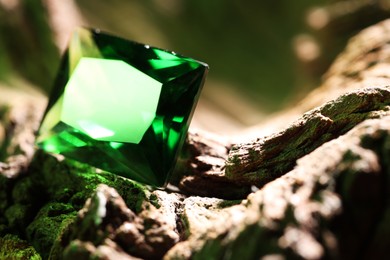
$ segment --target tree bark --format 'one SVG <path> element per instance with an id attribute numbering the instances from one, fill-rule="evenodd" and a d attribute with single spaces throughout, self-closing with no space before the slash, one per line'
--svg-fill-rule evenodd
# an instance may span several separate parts
<path id="1" fill-rule="evenodd" d="M 389 43 L 390 19 L 363 31 L 351 41 L 345 51 L 336 61 L 327 74 L 323 85 L 311 93 L 296 107 L 286 111 L 264 125 L 250 130 L 245 136 L 257 136 L 254 141 L 233 144 L 202 133 L 190 133 L 181 165 L 172 182 L 173 189 L 153 190 L 124 178 L 72 161 L 38 151 L 34 153 L 33 138 L 43 111 L 44 99 L 38 95 L 11 94 L 24 98 L 18 101 L 6 97 L 12 92 L 3 92 L 1 120 L 2 146 L 7 155 L 0 167 L 0 256 L 11 257 L 7 252 L 21 251 L 25 255 L 47 258 L 148 259 L 255 259 L 267 256 L 271 257 L 316 259 L 323 258 L 383 258 L 389 254 L 389 219 L 390 97 L 390 58 Z"/>

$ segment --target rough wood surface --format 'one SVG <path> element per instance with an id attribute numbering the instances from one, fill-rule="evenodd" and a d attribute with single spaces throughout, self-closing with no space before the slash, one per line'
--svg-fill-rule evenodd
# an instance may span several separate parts
<path id="1" fill-rule="evenodd" d="M 260 187 L 266 183 L 280 176 L 293 168 L 296 160 L 324 143 L 345 133 L 364 120 L 381 116 L 388 113 L 390 80 L 389 76 L 390 66 L 389 62 L 390 56 L 389 46 L 390 36 L 390 21 L 388 20 L 365 30 L 351 40 L 345 51 L 337 59 L 325 76 L 323 85 L 316 89 L 295 107 L 280 113 L 264 123 L 243 134 L 244 138 L 235 138 L 241 140 L 253 137 L 254 141 L 239 144 L 227 148 L 229 155 L 221 152 L 217 155 L 210 153 L 206 148 L 198 157 L 202 162 L 203 171 L 200 178 L 198 174 L 182 180 L 183 188 L 195 191 L 210 179 L 219 178 L 222 182 L 228 180 L 236 185 L 254 185 Z M 221 159 L 229 161 L 226 165 Z M 245 193 L 244 188 L 241 194 Z"/>
<path id="2" fill-rule="evenodd" d="M 318 108 L 305 113 L 301 118 L 282 131 L 265 138 L 258 139 L 254 142 L 233 146 L 229 153 L 228 160 L 225 171 L 225 176 L 237 183 L 243 183 L 249 185 L 255 185 L 259 187 L 272 180 L 284 174 L 295 166 L 296 160 L 311 152 L 323 144 L 345 133 L 354 127 L 359 123 L 370 118 L 376 118 L 389 114 L 390 96 L 390 88 L 385 87 L 381 88 L 372 88 L 364 89 L 348 93 L 334 100 L 328 102 L 324 105 Z"/>
<path id="3" fill-rule="evenodd" d="M 0 162 L 0 173 L 8 178 L 16 178 L 20 174 L 25 172 L 35 152 L 34 144 L 35 138 L 35 131 L 38 127 L 43 112 L 44 102 L 43 98 L 27 96 L 25 94 L 16 94 L 12 91 L 0 88 L 2 94 L 11 99 L 5 100 L 3 95 L 1 106 L 2 118 L 0 125 L 0 130 L 2 137 L 1 143 L 3 156 L 6 158 L 4 162 Z"/>
<path id="4" fill-rule="evenodd" d="M 390 100 L 390 60 L 389 41 L 390 21 L 386 21 L 364 31 L 353 40 L 328 73 L 324 85 L 309 95 L 310 100 L 278 117 L 283 124 L 275 124 L 269 136 L 259 132 L 256 141 L 232 145 L 228 142 L 202 133 L 190 134 L 186 149 L 180 162 L 181 166 L 172 183 L 178 185 L 177 190 L 154 190 L 125 179 L 58 156 L 54 157 L 39 151 L 34 153 L 33 138 L 44 103 L 41 99 L 25 97 L 24 102 L 6 102 L 2 99 L 2 146 L 6 156 L 0 170 L 0 253 L 7 257 L 6 245 L 21 251 L 22 255 L 37 255 L 28 245 L 33 246 L 42 258 L 85 259 L 257 259 L 262 257 L 315 259 L 326 258 L 352 259 L 357 258 L 385 258 L 389 253 L 389 228 L 390 124 L 389 106 Z"/>

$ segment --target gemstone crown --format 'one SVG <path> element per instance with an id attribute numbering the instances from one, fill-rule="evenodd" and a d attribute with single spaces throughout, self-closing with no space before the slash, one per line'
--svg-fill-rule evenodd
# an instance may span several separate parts
<path id="1" fill-rule="evenodd" d="M 62 154 L 66 157 L 152 186 L 164 186 L 173 170 L 186 137 L 189 124 L 208 70 L 207 64 L 180 55 L 172 52 L 126 40 L 94 30 L 80 28 L 74 34 L 63 58 L 45 114 L 38 132 L 37 146 L 50 153 Z"/>

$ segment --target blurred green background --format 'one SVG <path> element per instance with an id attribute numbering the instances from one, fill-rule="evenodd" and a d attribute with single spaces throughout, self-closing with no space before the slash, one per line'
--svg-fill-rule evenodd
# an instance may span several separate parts
<path id="1" fill-rule="evenodd" d="M 389 0 L 349 0 L 345 1 L 305 0 L 296 1 L 286 0 L 263 1 L 215 0 L 119 0 L 103 1 L 81 0 L 0 0 L 0 80 L 8 85 L 15 85 L 13 78 L 23 78 L 48 94 L 55 75 L 61 54 L 74 27 L 80 25 L 94 27 L 132 40 L 167 49 L 204 61 L 210 65 L 210 71 L 200 104 L 202 113 L 210 116 L 199 117 L 204 123 L 212 117 L 227 117 L 237 129 L 257 123 L 266 115 L 283 107 L 297 100 L 310 90 L 319 84 L 321 76 L 335 57 L 344 47 L 346 40 L 361 29 L 389 17 Z"/>

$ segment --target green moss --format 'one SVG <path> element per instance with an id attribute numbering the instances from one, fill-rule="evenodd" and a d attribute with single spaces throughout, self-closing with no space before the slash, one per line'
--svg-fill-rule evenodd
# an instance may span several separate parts
<path id="1" fill-rule="evenodd" d="M 223 208 L 225 208 L 240 204 L 243 201 L 241 200 L 223 200 L 225 201 L 221 201 L 218 205 L 218 207 Z"/>
<path id="2" fill-rule="evenodd" d="M 94 168 L 82 163 L 72 160 L 65 160 L 59 163 L 57 159 L 51 155 L 46 154 L 41 151 L 38 151 L 32 163 L 32 171 L 38 176 L 45 187 L 44 189 L 48 192 L 48 198 L 53 201 L 70 202 L 75 208 L 80 209 L 88 198 L 89 198 L 99 184 L 105 184 L 116 189 L 123 198 L 130 209 L 136 212 L 142 202 L 146 199 L 147 187 L 138 183 L 111 173 L 102 171 L 98 171 Z M 45 162 L 43 166 L 41 162 Z"/>
<path id="3" fill-rule="evenodd" d="M 249 156 L 249 160 L 252 161 L 252 162 L 257 160 L 258 156 L 259 153 L 255 150 L 253 148 L 249 148 L 248 151 Z"/>
<path id="4" fill-rule="evenodd" d="M 149 202 L 158 209 L 159 208 L 162 206 L 158 203 L 158 198 L 155 194 L 151 194 L 149 197 Z"/>
<path id="5" fill-rule="evenodd" d="M 27 238 L 32 244 L 35 248 L 41 254 L 43 258 L 47 258 L 50 252 L 53 245 L 58 238 L 62 231 L 66 226 L 64 223 L 71 223 L 74 218 L 76 217 L 77 213 L 70 204 L 58 203 L 53 202 L 45 205 L 39 212 L 34 220 L 27 228 Z"/>
<path id="6" fill-rule="evenodd" d="M 1 238 L 0 239 L 0 259 L 23 259 L 38 260 L 42 259 L 41 257 L 32 246 L 27 243 L 26 241 L 22 240 L 16 236 L 12 235 L 7 235 Z"/>
<path id="7" fill-rule="evenodd" d="M 230 150 L 231 151 L 237 151 L 239 148 L 237 146 L 233 145 Z"/>
<path id="8" fill-rule="evenodd" d="M 36 201 L 40 199 L 41 196 L 38 194 L 41 192 L 34 184 L 32 180 L 32 178 L 26 177 L 19 179 L 15 184 L 12 190 L 12 198 L 13 202 L 25 204 L 32 204 Z"/>
<path id="9" fill-rule="evenodd" d="M 234 155 L 228 158 L 228 163 L 232 165 L 237 166 L 241 164 L 241 161 L 238 155 Z"/>
<path id="10" fill-rule="evenodd" d="M 5 215 L 9 229 L 19 234 L 24 235 L 25 228 L 32 220 L 34 216 L 34 210 L 32 206 L 30 205 L 26 205 L 17 203 L 11 206 L 5 211 Z"/>
<path id="11" fill-rule="evenodd" d="M 84 206 L 85 202 L 95 190 L 98 185 L 102 183 L 115 188 L 124 199 L 130 209 L 137 212 L 141 209 L 142 202 L 151 194 L 146 187 L 137 183 L 108 172 L 98 172 L 95 168 L 73 161 L 67 160 L 61 161 L 50 155 L 38 151 L 35 156 L 26 175 L 13 181 L 0 177 L 0 235 L 10 232 L 26 238 L 45 259 L 51 254 L 58 257 L 62 254 L 59 239 L 66 239 L 63 235 L 69 224 L 73 222 L 79 210 Z M 157 203 L 157 198 L 150 196 L 151 200 Z"/>
<path id="12" fill-rule="evenodd" d="M 187 219 L 186 215 L 182 214 L 180 216 L 181 222 L 183 225 L 182 229 L 183 231 L 184 239 L 187 239 L 190 235 L 190 226 L 188 218 Z"/>
<path id="13" fill-rule="evenodd" d="M 69 201 L 69 202 L 76 210 L 80 210 L 84 205 L 88 197 L 84 191 L 79 191 L 72 195 L 72 196 Z"/>

